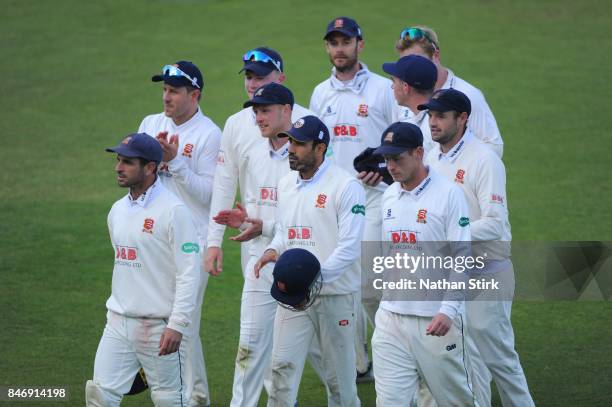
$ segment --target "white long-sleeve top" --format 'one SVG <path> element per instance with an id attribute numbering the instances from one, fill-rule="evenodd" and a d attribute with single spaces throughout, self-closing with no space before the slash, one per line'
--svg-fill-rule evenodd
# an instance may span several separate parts
<path id="1" fill-rule="evenodd" d="M 511 229 L 508 217 L 506 194 L 506 177 L 504 164 L 498 156 L 480 140 L 474 137 L 468 129 L 460 141 L 446 154 L 442 153 L 439 146 L 430 152 L 426 158 L 426 163 L 458 186 L 463 192 L 467 200 L 471 222 L 471 234 L 474 241 L 511 242 Z M 481 251 L 486 249 L 488 260 L 501 260 L 508 259 L 510 255 L 510 246 L 505 244 L 497 244 L 493 243 L 489 245 L 476 245 L 473 251 Z"/>
<path id="2" fill-rule="evenodd" d="M 184 202 L 191 211 L 196 225 L 200 244 L 205 246 L 210 212 L 210 202 L 212 194 L 213 179 L 221 138 L 221 130 L 198 108 L 196 114 L 186 122 L 177 126 L 172 119 L 161 113 L 145 117 L 139 126 L 139 132 L 144 132 L 155 138 L 161 131 L 168 131 L 168 137 L 178 133 L 179 139 L 178 151 L 175 158 L 168 162 L 161 163 L 158 174 L 163 185 L 172 192 Z"/>
<path id="3" fill-rule="evenodd" d="M 302 180 L 297 171 L 292 171 L 280 180 L 278 188 L 278 206 L 275 236 L 268 248 L 273 249 L 280 255 L 287 249 L 299 247 L 309 251 L 321 262 L 321 271 L 323 283 L 320 295 L 343 294 L 358 292 L 360 285 L 360 267 L 359 263 L 365 216 L 365 192 L 359 181 L 353 176 L 336 165 L 325 160 L 310 180 Z"/>
<path id="4" fill-rule="evenodd" d="M 251 107 L 244 109 L 229 117 L 225 123 L 214 177 L 210 216 L 215 216 L 219 211 L 233 208 L 237 189 L 239 185 L 242 203 L 245 204 L 245 196 L 256 196 L 258 186 L 247 180 L 249 162 L 252 160 L 251 153 L 256 145 L 265 148 L 268 142 L 262 135 L 256 123 L 255 115 Z M 225 230 L 225 226 L 210 220 L 208 234 L 208 247 L 221 247 Z M 295 103 L 292 114 L 292 123 L 300 118 L 314 113 Z"/>
<path id="5" fill-rule="evenodd" d="M 392 82 L 388 79 L 369 71 L 365 63 L 361 63 L 361 68 L 350 82 L 342 82 L 336 76 L 334 67 L 330 77 L 316 86 L 311 97 L 310 108 L 325 124 L 328 128 L 330 133 L 330 142 L 327 159 L 331 159 L 335 164 L 351 174 L 356 175 L 353 163 L 354 158 L 368 147 L 378 147 L 384 130 L 392 123 L 397 107 L 392 88 Z M 383 192 L 388 185 L 381 183 L 375 188 Z"/>
<path id="6" fill-rule="evenodd" d="M 471 105 L 471 113 L 468 120 L 468 127 L 476 137 L 485 143 L 501 158 L 503 154 L 503 141 L 495 118 L 482 92 L 477 88 L 471 84 L 457 76 L 448 68 L 448 77 L 440 89 L 448 89 L 453 88 L 462 92 L 470 99 Z M 408 122 L 415 123 L 414 113 L 407 107 L 399 106 L 398 120 Z M 428 125 L 428 119 L 424 120 Z"/>
<path id="7" fill-rule="evenodd" d="M 111 241 L 115 254 L 115 260 L 112 281 L 112 293 L 106 304 L 109 310 L 128 317 L 155 318 L 167 318 L 169 328 L 182 333 L 190 326 L 196 305 L 197 292 L 201 283 L 200 270 L 200 256 L 196 230 L 190 211 L 178 198 L 164 187 L 158 179 L 145 193 L 135 200 L 128 194 L 113 205 L 107 219 Z"/>
<path id="8" fill-rule="evenodd" d="M 418 256 L 425 251 L 425 255 L 434 255 L 438 253 L 427 253 L 435 247 L 431 242 L 470 242 L 470 228 L 467 204 L 461 190 L 430 167 L 428 175 L 420 184 L 411 191 L 404 190 L 397 181 L 384 192 L 382 200 L 383 241 L 401 245 L 400 252 Z M 388 311 L 408 315 L 432 317 L 441 311 L 452 319 L 463 310 L 463 300 L 456 300 L 390 301 L 382 299 L 380 306 Z M 463 252 L 452 254 L 457 256 L 462 255 L 469 255 L 469 243 L 461 247 Z M 416 270 L 417 275 L 422 278 L 426 278 L 430 270 Z"/>

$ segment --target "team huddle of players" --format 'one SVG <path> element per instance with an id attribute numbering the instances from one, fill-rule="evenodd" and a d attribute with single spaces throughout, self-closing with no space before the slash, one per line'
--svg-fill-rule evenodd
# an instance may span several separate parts
<path id="1" fill-rule="evenodd" d="M 323 40 L 333 68 L 330 77 L 315 87 L 308 109 L 297 104 L 286 85 L 283 59 L 273 48 L 259 47 L 244 53 L 242 70 L 248 97 L 243 109 L 228 118 L 222 131 L 199 109 L 203 77 L 195 64 L 184 60 L 167 66 L 151 80 L 163 83 L 164 112 L 145 117 L 138 130 L 107 151 L 117 153 L 117 183 L 131 191 L 112 207 L 107 220 L 115 255 L 111 296 L 107 302 L 107 322 L 96 354 L 93 379 L 86 383 L 87 406 L 116 406 L 145 376 L 155 406 L 207 406 L 211 404 L 199 331 L 204 293 L 209 275 L 218 276 L 223 270 L 222 240 L 227 227 L 237 230 L 230 239 L 240 243 L 244 280 L 240 316 L 240 332 L 232 392 L 231 406 L 256 406 L 265 387 L 269 406 L 294 406 L 304 365 L 307 358 L 327 389 L 329 406 L 358 406 L 357 383 L 375 380 L 377 405 L 484 406 L 491 404 L 490 383 L 494 378 L 504 406 L 534 406 L 516 350 L 510 318 L 511 298 L 470 301 L 451 296 L 425 301 L 378 300 L 361 296 L 363 270 L 360 264 L 361 242 L 480 242 L 488 255 L 481 276 L 512 272 L 509 249 L 493 243 L 510 241 L 502 141 L 496 121 L 482 93 L 441 64 L 437 34 L 425 26 L 406 27 L 395 44 L 400 59 L 382 66 L 391 80 L 369 71 L 359 57 L 364 47 L 363 34 L 355 19 L 340 16 L 328 24 Z M 374 326 L 371 361 L 368 354 L 368 321 Z M 315 297 L 312 281 L 304 278 L 314 267 L 318 284 Z M 241 202 L 234 204 L 238 188 Z"/>

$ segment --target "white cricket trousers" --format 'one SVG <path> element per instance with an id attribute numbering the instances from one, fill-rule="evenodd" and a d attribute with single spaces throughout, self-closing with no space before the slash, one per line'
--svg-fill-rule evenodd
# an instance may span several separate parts
<path id="1" fill-rule="evenodd" d="M 454 319 L 450 330 L 445 336 L 439 337 L 426 335 L 426 328 L 431 322 L 433 318 L 398 314 L 379 308 L 376 317 L 376 327 L 372 339 L 373 363 L 378 407 L 409 406 L 418 388 L 420 378 L 425 381 L 438 405 L 446 407 L 478 406 L 472 391 L 470 360 L 465 348 L 465 333 L 461 315 Z"/>
<path id="2" fill-rule="evenodd" d="M 204 295 L 206 289 L 209 276 L 202 265 L 201 270 L 201 279 L 202 283 L 198 292 L 196 308 L 194 312 L 189 336 L 190 338 L 189 345 L 186 349 L 186 356 L 188 362 L 185 367 L 184 375 L 186 391 L 186 395 L 189 407 L 206 407 L 210 405 L 210 396 L 207 379 L 205 363 L 200 333 L 201 314 L 202 310 Z M 204 256 L 202 256 L 202 264 L 204 260 Z"/>
<path id="3" fill-rule="evenodd" d="M 129 391 L 139 369 L 143 366 L 151 392 L 151 397 L 156 406 L 185 406 L 185 389 L 183 378 L 185 363 L 185 350 L 189 339 L 184 336 L 178 351 L 168 355 L 158 356 L 161 335 L 166 327 L 168 321 L 161 319 L 130 318 L 108 310 L 107 317 L 107 323 L 98 347 L 95 359 L 93 381 L 101 389 L 108 406 L 119 406 L 123 395 Z"/>
<path id="4" fill-rule="evenodd" d="M 293 311 L 278 305 L 275 318 L 272 359 L 272 386 L 267 403 L 268 407 L 292 407 L 296 397 L 306 358 L 312 341 L 317 339 L 321 347 L 323 367 L 326 379 L 328 398 L 328 406 L 356 407 L 360 406 L 355 380 L 356 374 L 354 345 L 355 341 L 355 295 L 349 294 L 318 296 L 310 307 L 304 311 Z"/>

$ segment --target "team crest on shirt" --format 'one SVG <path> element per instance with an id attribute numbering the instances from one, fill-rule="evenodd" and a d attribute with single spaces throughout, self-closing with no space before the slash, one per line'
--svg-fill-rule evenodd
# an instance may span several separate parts
<path id="1" fill-rule="evenodd" d="M 462 169 L 458 169 L 455 178 L 455 182 L 464 184 L 465 171 Z"/>
<path id="2" fill-rule="evenodd" d="M 153 233 L 154 219 L 150 218 L 146 218 L 144 221 L 144 223 L 142 231 L 143 232 L 151 234 Z"/>
<path id="3" fill-rule="evenodd" d="M 361 117 L 368 117 L 368 105 L 364 104 L 360 104 L 358 108 L 358 110 L 357 115 Z"/>
<path id="4" fill-rule="evenodd" d="M 420 209 L 417 214 L 417 223 L 418 223 L 426 224 L 427 222 L 427 218 L 426 220 L 427 214 L 427 210 L 425 209 Z"/>
<path id="5" fill-rule="evenodd" d="M 315 206 L 318 208 L 325 208 L 326 201 L 327 199 L 327 195 L 325 194 L 319 194 L 317 197 Z"/>
<path id="6" fill-rule="evenodd" d="M 190 158 L 192 157 L 192 153 L 194 146 L 193 144 L 186 144 L 184 147 L 182 154 L 184 156 L 186 156 Z"/>
<path id="7" fill-rule="evenodd" d="M 217 165 L 225 165 L 225 157 L 224 152 L 223 150 L 219 150 L 217 157 Z"/>

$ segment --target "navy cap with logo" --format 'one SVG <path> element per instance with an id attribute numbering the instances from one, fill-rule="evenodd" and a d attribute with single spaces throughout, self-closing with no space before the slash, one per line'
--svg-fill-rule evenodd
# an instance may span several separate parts
<path id="1" fill-rule="evenodd" d="M 455 111 L 459 113 L 463 112 L 467 112 L 468 116 L 471 114 L 471 103 L 468 97 L 462 92 L 451 87 L 450 89 L 441 89 L 435 92 L 427 103 L 417 106 L 418 110 L 429 110 L 441 112 L 451 111 Z"/>
<path id="2" fill-rule="evenodd" d="M 267 105 L 278 104 L 283 105 L 288 104 L 293 107 L 294 103 L 294 97 L 291 91 L 286 87 L 280 84 L 274 83 L 269 83 L 258 88 L 254 93 L 253 98 L 243 104 L 243 107 L 247 107 L 257 105 Z"/>
<path id="3" fill-rule="evenodd" d="M 200 71 L 196 65 L 189 61 L 179 61 L 171 65 L 165 65 L 162 69 L 162 74 L 155 75 L 150 79 L 154 82 L 164 81 L 164 83 L 177 87 L 190 86 L 202 90 L 203 88 L 203 77 Z"/>
<path id="4" fill-rule="evenodd" d="M 348 17 L 338 17 L 333 20 L 327 25 L 326 33 L 323 39 L 327 40 L 330 34 L 337 32 L 351 38 L 356 36 L 359 40 L 363 38 L 362 32 L 358 24 L 355 20 Z"/>
<path id="5" fill-rule="evenodd" d="M 380 174 L 383 178 L 383 182 L 390 186 L 394 181 L 387 168 L 386 163 L 383 157 L 374 153 L 376 148 L 368 147 L 357 156 L 355 158 L 353 162 L 354 169 L 358 172 L 374 172 Z"/>
<path id="6" fill-rule="evenodd" d="M 324 143 L 325 145 L 329 145 L 330 139 L 328 128 L 318 117 L 312 115 L 308 115 L 297 120 L 288 131 L 279 133 L 277 137 L 290 137 L 295 140 L 301 142 L 315 141 Z"/>
<path id="7" fill-rule="evenodd" d="M 412 86 L 418 89 L 426 90 L 433 89 L 437 79 L 437 69 L 434 63 L 427 58 L 417 55 L 409 55 L 401 58 L 396 62 L 384 63 L 381 68 L 387 73 L 398 78 Z"/>
<path id="8" fill-rule="evenodd" d="M 294 307 L 303 304 L 308 298 L 310 292 L 310 288 L 317 278 L 320 272 L 320 263 L 314 255 L 305 249 L 298 248 L 294 248 L 286 251 L 279 257 L 273 270 L 273 276 L 274 280 L 270 292 L 273 298 L 280 302 Z"/>
<path id="9" fill-rule="evenodd" d="M 163 155 L 162 149 L 158 141 L 153 137 L 145 133 L 133 133 L 124 138 L 118 146 L 106 148 L 106 151 L 116 153 L 123 156 L 131 158 L 141 158 L 150 161 L 161 163 Z"/>
<path id="10" fill-rule="evenodd" d="M 423 145 L 423 136 L 419 127 L 411 123 L 397 122 L 390 125 L 383 133 L 381 140 L 381 145 L 374 152 L 374 154 L 381 155 L 396 155 Z"/>
<path id="11" fill-rule="evenodd" d="M 259 76 L 266 76 L 271 72 L 275 70 L 279 72 L 284 72 L 284 66 L 282 58 L 279 53 L 272 49 L 267 47 L 259 47 L 248 51 L 243 56 L 244 67 L 238 72 L 240 73 L 244 71 L 251 71 Z"/>

